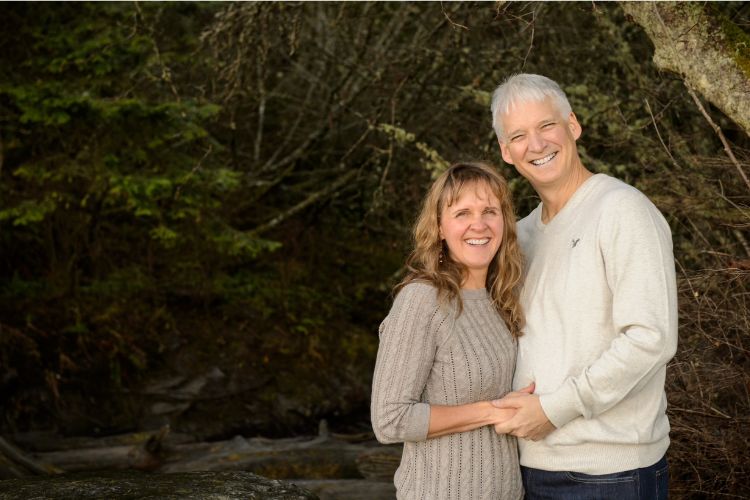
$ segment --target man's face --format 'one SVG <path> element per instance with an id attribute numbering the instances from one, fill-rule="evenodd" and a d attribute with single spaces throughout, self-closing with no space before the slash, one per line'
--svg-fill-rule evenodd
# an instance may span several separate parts
<path id="1" fill-rule="evenodd" d="M 505 136 L 500 142 L 502 157 L 508 163 L 514 165 L 518 172 L 522 175 L 537 189 L 562 185 L 579 163 L 575 141 L 581 136 L 581 128 L 574 114 L 570 113 L 569 117 L 562 117 L 552 100 L 548 98 L 543 101 L 517 103 L 507 114 L 500 115 Z"/>

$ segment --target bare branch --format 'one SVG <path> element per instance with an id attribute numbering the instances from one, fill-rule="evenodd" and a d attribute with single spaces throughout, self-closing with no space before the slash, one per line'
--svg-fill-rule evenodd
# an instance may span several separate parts
<path id="1" fill-rule="evenodd" d="M 650 116 L 656 132 L 659 140 L 661 143 L 665 151 L 671 160 L 675 167 L 680 168 L 680 166 L 676 160 L 671 153 L 671 152 L 664 142 L 661 135 L 656 121 L 648 100 L 649 99 L 644 99 L 646 106 L 648 112 Z"/>
<path id="2" fill-rule="evenodd" d="M 446 11 L 443 3 L 441 0 L 441 9 L 443 14 L 448 21 L 454 28 L 454 29 L 461 28 L 465 30 L 469 30 L 469 28 L 452 20 L 448 13 Z"/>
<path id="3" fill-rule="evenodd" d="M 696 105 L 718 136 L 722 143 L 725 151 L 732 162 L 737 169 L 741 177 L 750 191 L 750 182 L 741 165 L 735 156 L 729 144 L 720 127 L 715 123 L 706 110 L 691 87 L 690 87 L 686 81 L 685 84 L 690 94 Z"/>
<path id="4" fill-rule="evenodd" d="M 528 58 L 533 48 L 534 44 L 535 29 L 536 13 L 535 11 L 532 11 L 532 20 L 530 25 L 531 27 L 531 34 L 528 48 L 522 63 L 521 68 L 524 68 Z"/>
<path id="5" fill-rule="evenodd" d="M 277 226 L 284 221 L 295 215 L 311 205 L 337 191 L 349 182 L 356 174 L 358 170 L 350 170 L 324 189 L 313 193 L 306 198 L 301 202 L 297 204 L 265 223 L 257 227 L 249 233 L 252 235 L 259 235 Z"/>

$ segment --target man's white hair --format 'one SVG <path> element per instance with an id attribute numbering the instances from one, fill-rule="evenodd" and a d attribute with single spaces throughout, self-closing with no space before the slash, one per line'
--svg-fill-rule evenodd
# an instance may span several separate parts
<path id="1" fill-rule="evenodd" d="M 540 102 L 550 97 L 563 118 L 568 118 L 572 110 L 566 95 L 556 82 L 542 75 L 521 73 L 513 75 L 508 78 L 500 85 L 496 89 L 493 94 L 491 103 L 492 123 L 497 136 L 500 141 L 505 141 L 501 115 L 509 113 L 512 108 L 521 102 Z"/>

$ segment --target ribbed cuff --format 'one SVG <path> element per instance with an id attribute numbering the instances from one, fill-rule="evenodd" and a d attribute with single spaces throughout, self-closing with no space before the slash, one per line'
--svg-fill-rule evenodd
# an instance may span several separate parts
<path id="1" fill-rule="evenodd" d="M 582 414 L 577 407 L 577 400 L 574 388 L 567 380 L 556 392 L 540 395 L 539 399 L 543 410 L 552 424 L 558 429 Z"/>
<path id="2" fill-rule="evenodd" d="M 415 403 L 410 410 L 411 413 L 408 426 L 405 430 L 404 441 L 421 441 L 426 440 L 429 431 L 430 411 L 430 405 L 427 403 Z"/>

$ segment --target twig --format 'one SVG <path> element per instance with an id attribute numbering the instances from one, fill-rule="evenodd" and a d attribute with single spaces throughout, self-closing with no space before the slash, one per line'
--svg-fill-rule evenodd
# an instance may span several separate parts
<path id="1" fill-rule="evenodd" d="M 203 161 L 207 158 L 212 151 L 213 146 L 209 145 L 208 149 L 204 155 L 191 170 L 185 178 L 182 183 L 178 185 L 173 199 L 176 201 L 178 200 L 181 193 L 183 187 L 194 174 L 199 170 L 202 165 Z"/>
<path id="2" fill-rule="evenodd" d="M 267 100 L 267 94 L 265 84 L 268 46 L 265 22 L 261 23 L 262 28 L 260 35 L 261 40 L 256 49 L 256 71 L 258 94 L 259 94 L 258 111 L 257 128 L 254 146 L 254 163 L 257 164 L 260 159 L 261 148 L 263 137 L 263 133 Z M 262 19 L 266 20 L 265 15 Z"/>
<path id="3" fill-rule="evenodd" d="M 732 417 L 712 407 L 709 408 L 719 414 L 714 414 L 706 413 L 701 411 L 684 408 L 676 407 L 672 406 L 670 411 L 676 411 L 698 415 L 711 418 L 717 418 L 730 420 L 734 419 Z"/>
<path id="4" fill-rule="evenodd" d="M 455 28 L 463 28 L 461 29 L 469 30 L 469 28 L 456 22 L 452 20 L 448 14 L 445 9 L 442 0 L 441 2 L 441 9 L 443 14 L 450 24 Z"/>
<path id="5" fill-rule="evenodd" d="M 333 183 L 327 187 L 310 195 L 306 199 L 265 223 L 259 226 L 250 232 L 253 235 L 258 235 L 273 228 L 285 220 L 296 214 L 317 201 L 335 192 L 346 184 L 357 172 L 357 170 L 350 170 Z"/>
<path id="6" fill-rule="evenodd" d="M 534 45 L 535 28 L 536 12 L 532 10 L 531 31 L 531 35 L 528 48 L 522 63 L 521 68 L 524 68 L 527 60 Z"/>
<path id="7" fill-rule="evenodd" d="M 705 118 L 716 133 L 721 141 L 728 156 L 737 169 L 749 190 L 750 190 L 750 181 L 742 168 L 742 166 L 736 158 L 728 142 L 720 128 L 713 120 L 707 112 L 695 93 L 691 87 L 685 81 L 685 84 L 690 95 Z"/>
<path id="8" fill-rule="evenodd" d="M 135 2 L 135 7 L 139 16 L 143 19 L 143 24 L 146 28 L 150 37 L 156 58 L 158 63 L 161 68 L 161 74 L 160 79 L 168 85 L 177 102 L 180 103 L 181 99 L 172 79 L 172 74 L 171 70 L 164 62 L 156 40 L 155 30 L 152 24 L 145 21 L 145 18 L 138 2 Z M 160 13 L 156 15 L 160 17 Z"/>
<path id="9" fill-rule="evenodd" d="M 656 132 L 658 138 L 667 154 L 672 161 L 673 165 L 678 168 L 680 168 L 680 166 L 676 160 L 673 156 L 663 140 L 653 113 L 649 103 L 648 99 L 644 99 L 646 106 L 648 112 L 650 116 Z"/>

